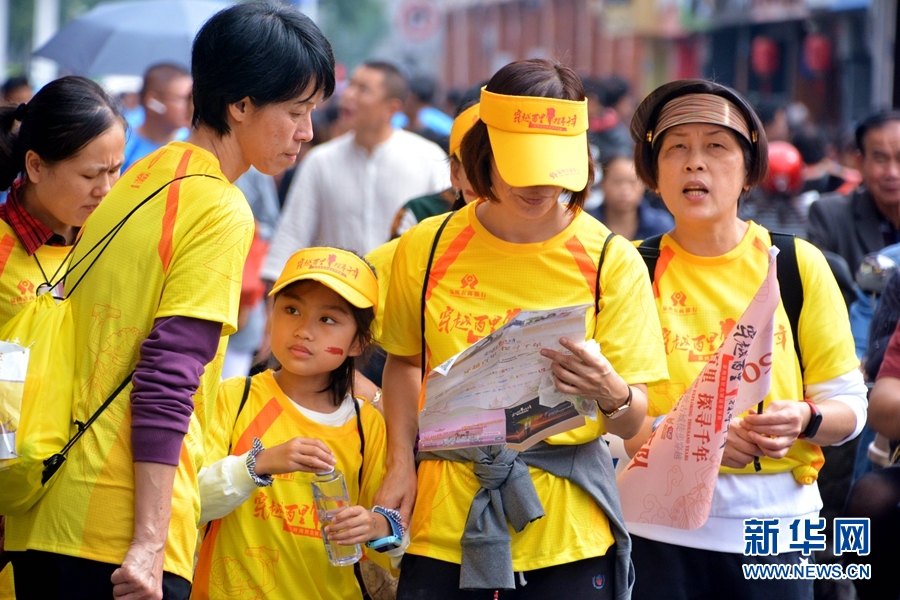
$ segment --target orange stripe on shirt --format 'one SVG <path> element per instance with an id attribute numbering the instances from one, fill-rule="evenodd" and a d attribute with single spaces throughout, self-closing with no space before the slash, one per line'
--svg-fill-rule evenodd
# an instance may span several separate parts
<path id="1" fill-rule="evenodd" d="M 158 249 L 163 268 L 163 272 L 167 273 L 173 253 L 172 245 L 175 222 L 177 218 L 181 180 L 172 183 L 169 187 L 167 195 L 165 211 L 162 223 L 162 232 Z M 182 177 L 186 174 L 188 165 L 192 154 L 192 150 L 186 150 L 182 156 L 174 174 L 174 178 Z"/>
<path id="2" fill-rule="evenodd" d="M 753 242 L 753 247 L 761 251 L 768 256 L 769 249 L 761 239 L 757 237 L 754 237 Z"/>
<path id="3" fill-rule="evenodd" d="M 239 439 L 233 450 L 233 454 L 239 456 L 250 450 L 252 447 L 253 438 L 261 438 L 284 410 L 275 397 L 268 402 L 251 422 Z"/>
<path id="4" fill-rule="evenodd" d="M 595 291 L 595 283 L 597 275 L 597 269 L 595 265 L 582 244 L 577 237 L 573 236 L 566 241 L 565 245 L 573 257 L 581 272 L 584 277 L 589 289 L 593 295 Z"/>
<path id="5" fill-rule="evenodd" d="M 658 283 L 665 272 L 670 261 L 674 258 L 675 254 L 671 247 L 668 246 L 661 249 L 660 254 L 657 260 L 652 286 L 654 298 L 660 298 L 659 283 Z"/>
<path id="6" fill-rule="evenodd" d="M 10 255 L 15 245 L 15 238 L 7 234 L 4 234 L 2 239 L 0 239 L 0 277 L 2 275 Z"/>
<path id="7" fill-rule="evenodd" d="M 469 242 L 475 236 L 475 229 L 469 224 L 454 238 L 447 250 L 434 263 L 431 270 L 425 298 L 427 302 L 431 298 L 432 291 L 445 275 L 450 266 L 454 263 L 461 252 L 465 250 Z"/>

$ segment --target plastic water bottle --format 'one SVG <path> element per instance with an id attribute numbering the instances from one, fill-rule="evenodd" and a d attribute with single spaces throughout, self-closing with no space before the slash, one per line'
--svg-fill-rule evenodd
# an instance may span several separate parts
<path id="1" fill-rule="evenodd" d="M 340 470 L 331 471 L 317 474 L 312 483 L 312 489 L 320 526 L 322 531 L 322 536 L 329 561 L 333 566 L 347 566 L 356 563 L 362 556 L 362 550 L 360 544 L 350 545 L 342 545 L 329 541 L 324 528 L 331 523 L 335 514 L 351 505 L 344 477 Z"/>

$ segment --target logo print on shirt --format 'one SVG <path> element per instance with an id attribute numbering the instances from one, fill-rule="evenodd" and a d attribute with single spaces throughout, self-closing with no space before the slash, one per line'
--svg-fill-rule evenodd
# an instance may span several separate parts
<path id="1" fill-rule="evenodd" d="M 16 285 L 21 295 L 18 297 L 11 297 L 9 302 L 13 305 L 27 304 L 36 298 L 34 282 L 26 280 L 22 280 Z"/>
<path id="2" fill-rule="evenodd" d="M 21 295 L 30 294 L 34 292 L 34 285 L 31 281 L 25 280 L 21 280 L 17 286 L 19 290 Z"/>
<path id="3" fill-rule="evenodd" d="M 454 296 L 481 299 L 486 299 L 486 293 L 477 290 L 476 287 L 479 282 L 478 278 L 473 274 L 466 274 L 460 280 L 461 284 L 459 289 L 451 289 L 450 294 Z"/>
<path id="4" fill-rule="evenodd" d="M 688 296 L 682 291 L 675 291 L 670 297 L 671 306 L 668 304 L 664 304 L 661 308 L 661 312 L 676 315 L 695 315 L 698 311 L 697 307 L 688 305 Z"/>

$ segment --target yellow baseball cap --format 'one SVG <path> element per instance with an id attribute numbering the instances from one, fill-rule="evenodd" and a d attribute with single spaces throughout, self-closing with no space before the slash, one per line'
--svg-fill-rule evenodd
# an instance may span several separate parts
<path id="1" fill-rule="evenodd" d="M 363 259 L 348 251 L 327 247 L 313 247 L 298 251 L 291 256 L 269 295 L 274 295 L 287 286 L 301 280 L 315 280 L 332 289 L 352 305 L 359 308 L 378 307 L 378 283 L 374 272 Z"/>
<path id="2" fill-rule="evenodd" d="M 587 137 L 588 121 L 587 100 L 574 101 L 540 97 L 503 95 L 490 92 L 482 88 L 479 117 L 487 125 L 493 153 L 500 174 L 506 183 L 515 187 L 525 187 L 545 185 L 559 186 L 572 191 L 581 191 L 587 186 L 589 159 Z"/>
<path id="3" fill-rule="evenodd" d="M 453 122 L 449 139 L 449 153 L 454 156 L 461 161 L 460 148 L 462 140 L 465 135 L 479 119 L 479 104 L 477 103 L 462 111 Z"/>

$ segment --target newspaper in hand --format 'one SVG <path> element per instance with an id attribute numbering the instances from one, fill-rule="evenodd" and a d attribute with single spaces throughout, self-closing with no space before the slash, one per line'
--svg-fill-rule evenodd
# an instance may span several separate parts
<path id="1" fill-rule="evenodd" d="M 432 450 L 499 444 L 506 444 L 514 450 L 525 450 L 546 437 L 582 426 L 586 417 L 596 418 L 596 403 L 559 392 L 553 382 L 550 360 L 540 355 L 541 348 L 549 348 L 568 353 L 559 343 L 561 336 L 578 341 L 586 338 L 585 315 L 590 305 L 538 311 L 521 311 L 507 324 L 432 370 L 426 380 L 424 405 L 420 413 L 419 449 Z M 595 343 L 593 351 L 600 352 Z"/>
<path id="2" fill-rule="evenodd" d="M 768 274 L 742 316 L 731 328 L 717 352 L 703 368 L 696 379 L 617 478 L 624 518 L 628 522 L 653 524 L 688 530 L 698 529 L 708 520 L 731 417 L 744 412 L 763 400 L 770 391 L 775 310 L 780 302 L 776 263 L 777 248 L 770 248 Z"/>

